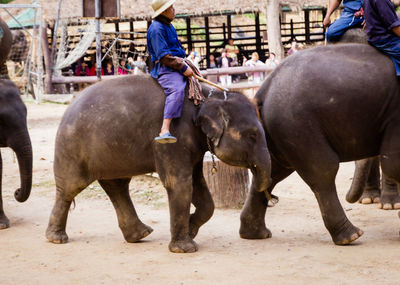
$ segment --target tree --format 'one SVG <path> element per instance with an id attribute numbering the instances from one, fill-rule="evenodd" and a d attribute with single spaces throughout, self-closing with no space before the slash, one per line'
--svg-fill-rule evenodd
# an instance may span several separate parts
<path id="1" fill-rule="evenodd" d="M 269 51 L 275 53 L 277 58 L 280 60 L 284 57 L 284 51 L 281 39 L 281 33 L 279 15 L 280 11 L 280 7 L 279 0 L 267 0 L 267 29 L 268 41 Z"/>

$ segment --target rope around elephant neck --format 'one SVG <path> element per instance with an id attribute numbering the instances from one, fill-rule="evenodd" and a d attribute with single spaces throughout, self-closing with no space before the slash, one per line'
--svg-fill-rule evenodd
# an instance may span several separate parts
<path id="1" fill-rule="evenodd" d="M 213 174 L 217 173 L 216 163 L 215 161 L 214 154 L 211 149 L 211 146 L 209 137 L 207 135 L 207 141 L 208 149 L 211 154 L 212 162 L 212 166 L 211 173 Z"/>

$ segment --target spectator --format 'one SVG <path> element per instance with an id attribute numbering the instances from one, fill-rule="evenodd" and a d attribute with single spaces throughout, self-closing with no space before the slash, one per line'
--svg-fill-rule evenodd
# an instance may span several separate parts
<path id="1" fill-rule="evenodd" d="M 231 58 L 232 59 L 232 63 L 231 66 L 235 66 L 238 65 L 238 60 L 239 48 L 234 44 L 234 40 L 229 38 L 228 43 L 225 47 L 226 53 L 227 51 L 227 56 Z"/>
<path id="2" fill-rule="evenodd" d="M 243 66 L 250 67 L 261 66 L 265 64 L 263 62 L 259 60 L 259 56 L 257 52 L 253 52 L 250 60 L 247 60 L 244 56 L 244 59 Z M 263 79 L 263 73 L 261 72 L 254 72 L 248 75 L 248 80 L 257 83 L 261 82 Z"/>
<path id="3" fill-rule="evenodd" d="M 106 69 L 104 71 L 104 75 L 114 75 L 114 67 L 111 61 L 108 61 L 106 64 Z"/>
<path id="4" fill-rule="evenodd" d="M 268 66 L 266 67 L 275 68 L 279 63 L 278 59 L 276 59 L 276 56 L 274 52 L 270 52 L 269 55 L 269 56 L 265 63 Z"/>
<path id="5" fill-rule="evenodd" d="M 76 69 L 75 75 L 78 76 L 88 76 L 89 74 L 89 69 L 87 63 L 84 61 L 83 61 L 79 64 L 78 65 Z"/>
<path id="6" fill-rule="evenodd" d="M 297 52 L 298 52 L 297 45 L 296 41 L 292 41 L 291 44 L 291 48 L 288 50 L 287 54 L 288 56 Z"/>
<path id="7" fill-rule="evenodd" d="M 201 61 L 201 57 L 198 52 L 196 52 L 192 51 L 187 58 L 190 62 L 192 62 L 195 67 L 199 70 L 200 70 L 199 62 Z"/>
<path id="8" fill-rule="evenodd" d="M 147 72 L 147 67 L 146 63 L 141 55 L 138 55 L 136 61 L 134 63 L 134 73 L 135 75 L 140 74 L 146 74 Z"/>
<path id="9" fill-rule="evenodd" d="M 217 68 L 218 66 L 217 67 L 217 62 L 216 62 L 214 54 L 210 54 L 209 58 L 208 67 L 209 68 Z"/>
<path id="10" fill-rule="evenodd" d="M 218 66 L 221 68 L 227 68 L 231 66 L 231 63 L 232 59 L 228 57 L 226 50 L 223 50 L 221 56 L 218 61 Z M 222 85 L 229 85 L 232 83 L 232 79 L 231 75 L 221 75 L 220 78 Z"/>
<path id="11" fill-rule="evenodd" d="M 125 59 L 121 59 L 120 62 L 118 69 L 118 75 L 127 75 L 129 73 L 126 65 L 126 61 Z"/>
<path id="12" fill-rule="evenodd" d="M 333 42 L 338 41 L 345 31 L 353 27 L 361 27 L 361 25 L 364 20 L 364 16 L 362 11 L 360 10 L 363 2 L 363 0 L 343 0 L 344 9 L 339 19 L 338 19 L 331 25 L 330 15 L 338 8 L 342 0 L 332 0 L 331 4 L 323 21 L 324 28 L 327 28 L 326 33 L 326 38 L 328 42 Z"/>

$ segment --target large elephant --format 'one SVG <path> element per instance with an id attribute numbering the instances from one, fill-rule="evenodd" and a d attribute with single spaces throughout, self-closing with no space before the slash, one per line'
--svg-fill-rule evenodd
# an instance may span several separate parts
<path id="1" fill-rule="evenodd" d="M 17 201 L 22 202 L 28 199 L 31 190 L 32 182 L 32 150 L 31 143 L 27 127 L 27 119 L 26 121 L 27 112 L 26 108 L 20 96 L 18 88 L 11 81 L 0 79 L 0 147 L 9 147 L 14 150 L 17 156 L 20 171 L 21 183 L 21 188 L 17 189 L 14 195 Z M 8 219 L 3 210 L 1 178 L 2 176 L 2 165 L 1 152 L 0 154 L 0 229 L 8 228 L 10 224 Z"/>
<path id="2" fill-rule="evenodd" d="M 356 167 L 353 179 L 352 184 L 346 196 L 346 200 L 351 203 L 358 201 L 363 204 L 379 203 L 379 207 L 385 210 L 400 209 L 400 196 L 398 193 L 396 182 L 389 178 L 387 178 L 383 173 L 382 178 L 382 185 L 381 187 L 380 170 L 380 161 L 379 157 L 373 157 L 354 162 Z M 350 43 L 357 43 L 368 44 L 366 32 L 360 28 L 354 28 L 345 32 L 345 33 L 337 44 Z M 400 12 L 398 12 L 399 18 L 400 16 Z"/>
<path id="3" fill-rule="evenodd" d="M 202 173 L 204 153 L 210 148 L 220 160 L 231 165 L 250 168 L 254 175 L 253 181 L 257 188 L 266 190 L 270 179 L 270 161 L 263 129 L 257 116 L 255 106 L 243 95 L 236 93 L 224 93 L 203 86 L 203 94 L 208 98 L 200 107 L 196 107 L 192 102 L 185 98 L 181 119 L 173 120 L 171 130 L 178 140 L 175 144 L 162 145 L 154 142 L 154 137 L 158 134 L 162 121 L 165 96 L 161 87 L 149 76 L 126 76 L 96 84 L 88 88 L 73 102 L 64 115 L 58 130 L 55 149 L 54 170 L 57 192 L 46 235 L 48 240 L 55 243 L 64 243 L 69 239 L 65 231 L 68 212 L 72 199 L 96 179 L 110 198 L 116 211 L 120 228 L 127 242 L 135 242 L 150 234 L 152 229 L 141 222 L 136 213 L 129 194 L 129 183 L 132 176 L 157 171 L 168 193 L 172 237 L 168 248 L 173 252 L 193 252 L 197 250 L 197 245 L 193 240 L 199 229 L 213 214 L 214 205 Z M 190 206 L 191 202 L 197 209 L 190 216 Z"/>
<path id="4" fill-rule="evenodd" d="M 8 75 L 7 68 L 5 64 L 5 62 L 7 59 L 9 55 L 12 44 L 12 42 L 13 38 L 10 30 L 5 22 L 0 18 L 0 79 L 3 78 L 2 75 L 6 79 L 8 79 Z"/>
<path id="5" fill-rule="evenodd" d="M 389 177 L 400 182 L 400 80 L 396 78 L 392 61 L 369 45 L 359 44 L 331 45 L 309 49 L 290 56 L 268 77 L 256 95 L 271 157 L 271 175 L 272 183 L 268 191 L 272 191 L 277 183 L 296 171 L 309 186 L 316 196 L 324 222 L 335 244 L 342 245 L 350 243 L 360 237 L 364 233 L 348 220 L 337 196 L 335 179 L 340 162 L 357 160 L 378 155 L 382 155 L 382 170 Z M 243 238 L 265 238 L 271 235 L 265 224 L 265 215 L 268 202 L 264 194 L 257 191 L 257 187 L 252 187 L 242 212 L 240 233 Z"/>

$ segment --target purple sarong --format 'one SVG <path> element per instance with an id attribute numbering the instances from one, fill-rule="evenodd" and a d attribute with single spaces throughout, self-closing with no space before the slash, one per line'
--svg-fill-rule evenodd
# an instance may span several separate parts
<path id="1" fill-rule="evenodd" d="M 185 94 L 185 89 L 187 82 L 186 77 L 177 71 L 174 70 L 163 65 L 160 69 L 158 77 L 158 81 L 164 90 L 166 97 L 164 109 L 164 119 L 179 118 L 181 115 Z"/>

